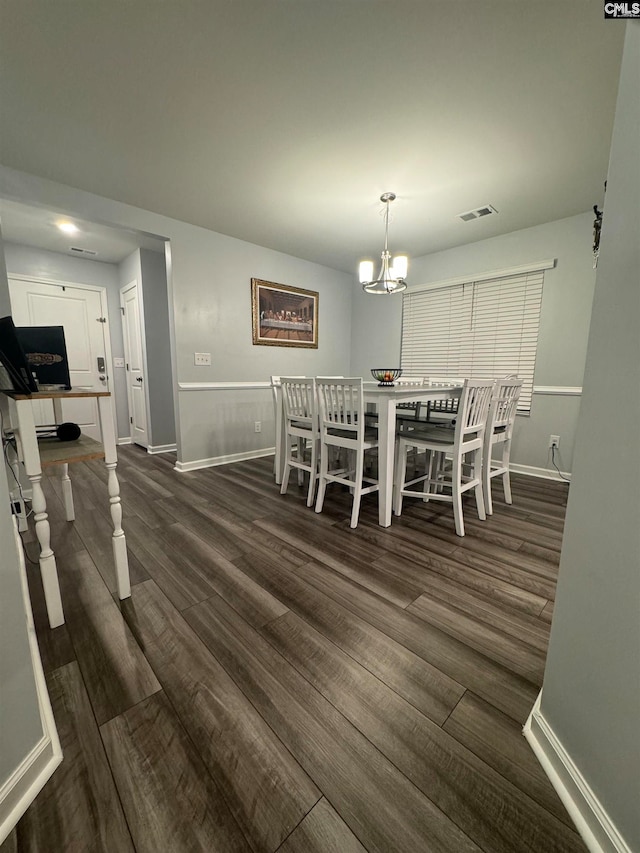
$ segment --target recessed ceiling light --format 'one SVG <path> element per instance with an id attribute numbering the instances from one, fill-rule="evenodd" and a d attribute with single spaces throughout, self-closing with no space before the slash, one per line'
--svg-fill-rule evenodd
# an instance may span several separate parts
<path id="1" fill-rule="evenodd" d="M 70 222 L 65 221 L 57 224 L 57 227 L 62 231 L 67 234 L 73 234 L 77 233 L 79 229 L 78 229 L 76 225 Z"/>

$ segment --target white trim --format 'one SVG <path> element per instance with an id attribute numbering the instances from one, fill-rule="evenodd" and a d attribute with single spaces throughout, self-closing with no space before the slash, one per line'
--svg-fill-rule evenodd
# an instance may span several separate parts
<path id="1" fill-rule="evenodd" d="M 146 448 L 148 454 L 157 454 L 170 452 L 174 452 L 178 449 L 176 443 L 171 444 L 161 445 L 155 447 L 150 445 Z"/>
<path id="2" fill-rule="evenodd" d="M 218 390 L 252 390 L 257 389 L 262 390 L 267 389 L 271 389 L 271 383 L 266 381 L 247 381 L 245 382 L 178 382 L 178 389 L 181 391 L 195 391 Z"/>
<path id="3" fill-rule="evenodd" d="M 547 259 L 538 262 L 507 268 L 466 275 L 440 281 L 417 285 L 407 287 L 406 293 L 414 293 L 429 290 L 456 286 L 457 285 L 525 274 L 532 272 L 555 268 L 556 259 Z"/>
<path id="4" fill-rule="evenodd" d="M 275 447 L 262 449 L 197 460 L 185 463 L 177 461 L 174 467 L 176 471 L 183 473 L 199 469 L 218 466 L 251 459 L 260 458 L 275 454 Z"/>
<path id="5" fill-rule="evenodd" d="M 541 691 L 524 726 L 523 733 L 563 803 L 590 853 L 632 853 L 631 849 L 624 840 L 598 798 L 545 717 L 540 708 L 542 693 Z"/>
<path id="6" fill-rule="evenodd" d="M 43 734 L 41 738 L 0 788 L 0 843 L 1 845 L 61 762 L 63 756 L 56 728 L 39 652 L 27 584 L 23 553 L 18 541 L 18 532 L 14 522 L 14 527 L 18 557 L 20 577 L 35 684 Z"/>
<path id="7" fill-rule="evenodd" d="M 132 364 L 131 354 L 128 350 L 129 342 L 126 333 L 130 319 L 125 314 L 125 294 L 135 288 L 138 312 L 138 329 L 140 341 L 142 361 L 143 385 L 145 408 L 145 444 L 142 444 L 139 437 L 137 443 L 146 449 L 150 442 L 152 431 L 150 419 L 150 408 L 147 353 L 146 348 L 146 330 L 141 278 L 141 262 L 140 249 L 138 249 L 138 268 L 140 276 L 136 275 L 133 280 L 120 288 L 119 293 L 120 317 L 126 364 Z M 131 438 L 133 443 L 133 425 L 131 420 L 133 413 L 133 404 L 129 369 L 125 370 L 128 410 L 127 414 L 130 422 Z"/>
<path id="8" fill-rule="evenodd" d="M 116 442 L 118 446 L 123 445 L 128 445 L 132 444 L 132 440 L 131 437 L 123 437 L 121 438 L 119 437 Z"/>
<path id="9" fill-rule="evenodd" d="M 571 396 L 582 396 L 582 386 L 539 386 L 533 385 L 533 394 Z"/>
<path id="10" fill-rule="evenodd" d="M 46 284 L 50 284 L 65 287 L 72 287 L 95 291 L 103 291 L 107 290 L 104 286 L 94 285 L 62 279 L 51 278 L 25 274 L 17 274 L 7 271 L 7 278 L 16 280 L 36 282 Z"/>
<path id="11" fill-rule="evenodd" d="M 518 464 L 510 462 L 509 468 L 512 473 L 517 473 L 529 476 L 552 480 L 559 482 L 564 482 L 555 469 L 550 469 Z M 571 472 L 562 471 L 561 474 L 569 480 L 571 479 Z"/>

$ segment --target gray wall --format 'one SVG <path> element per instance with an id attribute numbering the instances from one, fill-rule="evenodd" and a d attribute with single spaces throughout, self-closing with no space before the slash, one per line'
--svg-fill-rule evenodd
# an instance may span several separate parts
<path id="1" fill-rule="evenodd" d="M 640 66 L 640 23 L 628 23 L 611 152 L 600 254 L 586 364 L 581 416 L 576 444 L 574 472 L 569 498 L 553 624 L 540 709 L 632 850 L 640 850 L 640 738 L 638 732 L 640 705 L 640 452 L 637 433 L 640 422 L 640 243 L 638 229 L 640 190 L 638 70 Z M 605 403 L 616 402 L 612 419 L 604 416 Z"/>
<path id="2" fill-rule="evenodd" d="M 535 378 L 535 385 L 581 387 L 595 278 L 591 251 L 593 214 L 584 214 L 411 260 L 409 279 L 413 284 L 423 284 L 557 257 L 556 268 L 545 272 L 545 277 Z M 561 435 L 559 458 L 561 470 L 571 471 L 574 440 L 580 405 L 580 397 L 534 395 L 531 417 L 517 419 L 512 455 L 513 463 L 540 468 L 549 468 L 548 439 L 551 433 Z M 356 374 L 368 375 L 370 367 L 398 365 L 400 357 L 402 301 L 400 297 L 370 297 L 355 287 L 353 307 L 352 367 Z M 473 222 L 460 226 L 473 229 Z"/>
<path id="3" fill-rule="evenodd" d="M 113 264 L 68 256 L 63 254 L 12 243 L 5 243 L 6 262 L 9 275 L 23 275 L 46 279 L 104 287 L 107 293 L 109 332 L 113 358 L 124 356 L 124 349 L 120 316 L 118 267 Z M 115 403 L 119 436 L 129 436 L 128 411 L 125 376 L 123 368 L 114 368 L 112 363 L 109 373 L 111 388 Z"/>
<path id="4" fill-rule="evenodd" d="M 353 276 L 111 200 L 0 166 L 0 194 L 12 199 L 53 208 L 70 215 L 154 234 L 170 240 L 171 270 L 168 283 L 175 338 L 174 372 L 178 382 L 268 381 L 271 374 L 343 374 L 349 372 Z M 183 462 L 265 449 L 274 446 L 273 411 L 269 390 L 232 391 L 203 390 L 178 392 L 178 458 Z M 252 345 L 250 279 L 254 277 L 319 291 L 319 347 L 315 350 Z M 194 351 L 212 353 L 212 367 L 195 367 Z M 242 416 L 237 416 L 235 394 L 242 396 Z M 253 422 L 263 420 L 263 433 L 253 433 Z"/>
<path id="5" fill-rule="evenodd" d="M 0 465 L 0 570 L 0 787 L 44 735 L 39 713 L 19 571 L 18 556 L 13 546 L 14 536 L 6 471 L 4 463 Z M 0 317 L 11 313 L 2 241 L 0 234 Z"/>

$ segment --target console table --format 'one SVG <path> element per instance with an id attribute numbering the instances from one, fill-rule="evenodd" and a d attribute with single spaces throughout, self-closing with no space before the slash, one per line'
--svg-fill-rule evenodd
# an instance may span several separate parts
<path id="1" fill-rule="evenodd" d="M 46 502 L 41 483 L 43 468 L 52 465 L 62 465 L 61 479 L 63 500 L 67 522 L 75 519 L 71 481 L 67 467 L 74 462 L 103 458 L 108 472 L 107 489 L 113 527 L 112 542 L 118 595 L 121 600 L 131 595 L 125 534 L 121 525 L 122 515 L 119 485 L 116 474 L 117 460 L 114 421 L 110 393 L 105 391 L 71 390 L 66 391 L 40 391 L 27 396 L 9 390 L 4 392 L 9 401 L 9 420 L 15 436 L 18 454 L 31 485 L 35 530 L 40 549 L 39 562 L 50 627 L 54 628 L 64 623 L 64 616 L 54 553 L 50 544 L 50 527 L 46 510 Z M 56 423 L 62 422 L 62 400 L 70 398 L 97 398 L 101 443 L 83 434 L 75 441 L 62 442 L 56 439 L 38 439 L 32 405 L 36 401 L 52 400 Z"/>

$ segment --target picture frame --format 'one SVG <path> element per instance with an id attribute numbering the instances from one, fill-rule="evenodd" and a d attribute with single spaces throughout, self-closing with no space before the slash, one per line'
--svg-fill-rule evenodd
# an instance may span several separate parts
<path id="1" fill-rule="evenodd" d="M 318 348 L 318 314 L 319 296 L 318 292 L 253 278 L 251 282 L 252 306 L 252 329 L 254 345 L 281 346 L 305 348 Z"/>

